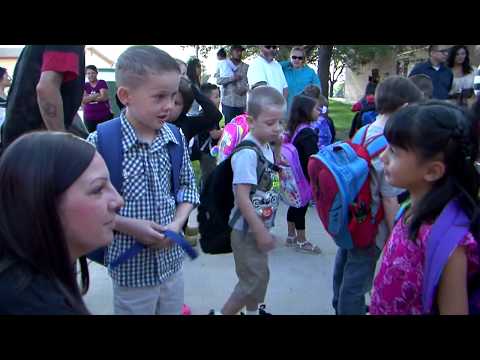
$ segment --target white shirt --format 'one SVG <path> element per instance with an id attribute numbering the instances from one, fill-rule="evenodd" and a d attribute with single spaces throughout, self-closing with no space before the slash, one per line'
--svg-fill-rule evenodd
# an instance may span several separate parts
<path id="1" fill-rule="evenodd" d="M 288 88 L 287 82 L 281 66 L 276 60 L 272 60 L 271 62 L 267 62 L 263 57 L 259 56 L 253 60 L 249 66 L 247 74 L 248 82 L 251 87 L 260 82 L 266 82 L 270 86 L 274 87 L 283 95 L 283 89 Z"/>
<path id="2" fill-rule="evenodd" d="M 227 60 L 222 60 L 218 62 L 217 69 L 219 77 L 219 78 L 232 77 L 234 76 L 234 72 L 236 71 L 236 67 L 229 59 Z"/>

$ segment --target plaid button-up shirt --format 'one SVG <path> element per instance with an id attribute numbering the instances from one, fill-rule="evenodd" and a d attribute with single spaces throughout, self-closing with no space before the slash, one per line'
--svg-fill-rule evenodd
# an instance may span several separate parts
<path id="1" fill-rule="evenodd" d="M 171 130 L 166 125 L 157 131 L 157 136 L 151 144 L 141 143 L 138 139 L 134 129 L 122 111 L 121 116 L 122 146 L 124 155 L 122 164 L 123 174 L 122 195 L 126 204 L 120 211 L 120 215 L 131 218 L 155 221 L 161 225 L 167 225 L 173 221 L 176 210 L 176 202 L 171 193 L 171 164 L 166 144 L 171 141 L 179 144 Z M 116 285 L 128 287 L 143 287 L 159 285 L 182 267 L 184 253 L 180 246 L 174 244 L 166 249 L 153 249 L 147 248 L 114 269 L 109 268 L 109 273 Z M 182 166 L 180 173 L 180 189 L 177 197 L 178 203 L 187 202 L 195 205 L 199 204 L 199 196 L 196 186 L 195 177 L 189 157 L 186 142 L 184 138 L 184 152 Z M 135 239 L 127 234 L 115 232 L 114 239 L 107 252 L 107 263 L 110 263 L 134 244 Z M 97 131 L 88 136 L 88 141 L 97 146 Z"/>

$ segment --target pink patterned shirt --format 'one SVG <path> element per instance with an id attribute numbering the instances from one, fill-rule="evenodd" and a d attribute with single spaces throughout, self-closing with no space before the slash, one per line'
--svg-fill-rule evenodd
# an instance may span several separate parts
<path id="1" fill-rule="evenodd" d="M 404 217 L 402 216 L 395 226 L 387 243 L 379 272 L 374 281 L 370 310 L 371 315 L 422 315 L 422 296 L 423 274 L 427 239 L 433 224 L 423 224 L 420 228 L 416 243 L 408 238 L 408 225 L 404 225 Z M 480 271 L 480 260 L 478 254 L 478 245 L 470 231 L 459 244 L 465 246 L 467 254 L 467 263 L 468 275 Z"/>

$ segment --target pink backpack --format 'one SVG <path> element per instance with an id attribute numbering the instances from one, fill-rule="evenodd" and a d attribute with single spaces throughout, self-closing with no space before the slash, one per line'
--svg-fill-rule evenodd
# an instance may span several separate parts
<path id="1" fill-rule="evenodd" d="M 283 201 L 289 206 L 297 208 L 303 207 L 308 204 L 312 197 L 312 193 L 310 185 L 303 172 L 297 150 L 293 143 L 296 137 L 300 131 L 310 126 L 302 123 L 296 130 L 291 139 L 287 136 L 284 137 L 284 141 L 281 148 L 281 154 L 282 162 L 286 165 L 280 165 L 280 180 L 281 190 L 280 194 Z"/>
<path id="2" fill-rule="evenodd" d="M 232 119 L 225 127 L 222 134 L 217 146 L 213 147 L 211 150 L 211 155 L 217 158 L 217 164 L 220 163 L 231 155 L 233 151 L 237 146 L 245 137 L 249 131 L 248 119 L 248 115 L 245 113 Z"/>

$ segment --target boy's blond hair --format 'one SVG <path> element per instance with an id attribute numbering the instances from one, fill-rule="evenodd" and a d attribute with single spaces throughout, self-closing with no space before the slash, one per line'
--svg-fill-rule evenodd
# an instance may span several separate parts
<path id="1" fill-rule="evenodd" d="M 120 55 L 116 64 L 115 73 L 115 79 L 118 87 L 123 86 L 132 88 L 136 88 L 143 83 L 147 77 L 153 73 L 156 74 L 161 74 L 165 72 L 171 72 L 175 71 L 180 74 L 180 69 L 176 60 L 167 53 L 154 46 L 131 46 Z"/>
<path id="2" fill-rule="evenodd" d="M 254 88 L 253 90 L 249 91 L 247 99 L 247 111 L 248 115 L 255 119 L 264 111 L 266 107 L 277 107 L 281 108 L 286 109 L 286 103 L 285 99 L 281 93 L 276 89 L 270 86 L 263 85 Z"/>

